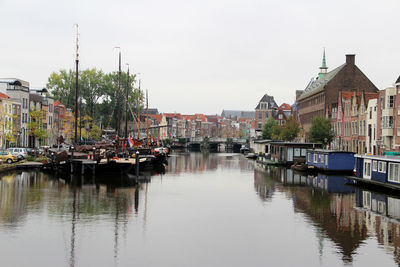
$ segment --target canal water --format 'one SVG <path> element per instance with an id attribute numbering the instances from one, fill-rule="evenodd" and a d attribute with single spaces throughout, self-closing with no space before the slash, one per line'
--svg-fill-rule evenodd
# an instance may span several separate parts
<path id="1" fill-rule="evenodd" d="M 178 153 L 171 155 L 167 169 L 152 173 L 142 173 L 141 182 L 137 184 L 132 177 L 122 176 L 75 177 L 31 171 L 3 174 L 0 179 L 0 266 L 344 266 L 397 266 L 400 262 L 400 201 L 398 196 L 347 185 L 344 177 L 319 174 L 314 176 L 301 175 L 284 168 L 259 166 L 239 154 L 225 154 Z"/>

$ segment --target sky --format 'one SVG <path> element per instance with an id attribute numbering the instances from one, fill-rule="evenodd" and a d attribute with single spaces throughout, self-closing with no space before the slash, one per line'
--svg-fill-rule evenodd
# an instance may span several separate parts
<path id="1" fill-rule="evenodd" d="M 220 114 L 223 109 L 236 110 L 253 110 L 264 93 L 273 96 L 278 105 L 285 103 L 294 104 L 295 90 L 303 90 L 312 77 L 316 77 L 321 65 L 324 47 L 329 71 L 344 63 L 346 54 L 356 54 L 356 64 L 380 90 L 391 86 L 400 75 L 400 20 L 398 15 L 400 0 L 338 0 L 332 1 L 310 0 L 140 0 L 71 0 L 67 1 L 47 0 L 0 0 L 0 11 L 2 19 L 0 23 L 0 78 L 14 77 L 30 82 L 31 88 L 44 88 L 52 72 L 74 68 L 76 31 L 75 24 L 79 25 L 80 69 L 95 68 L 108 72 L 118 71 L 118 50 L 113 47 L 120 46 L 122 55 L 122 68 L 125 72 L 129 63 L 131 73 L 139 73 L 143 89 L 149 89 L 149 106 L 163 112 Z"/>

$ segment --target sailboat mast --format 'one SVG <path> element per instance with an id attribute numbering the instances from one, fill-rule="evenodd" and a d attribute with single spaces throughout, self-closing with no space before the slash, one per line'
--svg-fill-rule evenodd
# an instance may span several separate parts
<path id="1" fill-rule="evenodd" d="M 126 93 L 125 97 L 126 99 L 126 103 L 125 108 L 126 106 L 125 123 L 125 138 L 128 138 L 128 100 L 129 84 L 129 64 L 126 65 L 128 65 L 127 78 Z"/>
<path id="2" fill-rule="evenodd" d="M 119 64 L 118 81 L 118 88 L 117 105 L 117 136 L 120 137 L 120 130 L 121 112 L 120 104 L 121 84 L 121 50 L 119 53 Z"/>
<path id="3" fill-rule="evenodd" d="M 146 88 L 146 114 L 147 130 L 147 148 L 149 148 L 149 127 L 148 112 L 148 91 Z"/>
<path id="4" fill-rule="evenodd" d="M 77 138 L 78 133 L 77 129 L 78 123 L 78 99 L 79 93 L 78 82 L 78 78 L 79 72 L 78 74 L 79 68 L 78 70 L 79 62 L 79 42 L 78 44 L 79 39 L 78 24 L 76 24 L 76 56 L 75 63 L 76 67 L 75 91 L 75 139 L 74 137 L 76 145 L 78 141 L 78 136 Z"/>
<path id="5" fill-rule="evenodd" d="M 140 139 L 140 119 L 141 121 L 140 114 L 140 105 L 141 89 L 141 81 L 139 78 L 139 87 L 138 102 L 138 139 Z"/>

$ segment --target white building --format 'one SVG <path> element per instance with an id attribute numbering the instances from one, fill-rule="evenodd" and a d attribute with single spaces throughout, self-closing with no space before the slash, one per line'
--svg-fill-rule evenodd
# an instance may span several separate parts
<path id="1" fill-rule="evenodd" d="M 366 123 L 367 127 L 366 134 L 366 142 L 367 154 L 371 154 L 376 155 L 377 153 L 377 142 L 376 144 L 377 136 L 377 124 L 376 126 L 377 120 L 377 99 L 370 99 L 367 106 L 366 113 Z"/>
<path id="2" fill-rule="evenodd" d="M 0 92 L 5 94 L 9 96 L 13 102 L 17 102 L 21 104 L 20 117 L 20 127 L 17 131 L 17 140 L 16 142 L 18 146 L 27 147 L 28 145 L 28 134 L 27 125 L 29 117 L 29 82 L 24 81 L 19 79 L 12 78 L 8 79 L 0 79 Z"/>

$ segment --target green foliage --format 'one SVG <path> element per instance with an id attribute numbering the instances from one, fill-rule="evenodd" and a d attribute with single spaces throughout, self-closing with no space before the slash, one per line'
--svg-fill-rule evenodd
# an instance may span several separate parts
<path id="1" fill-rule="evenodd" d="M 298 122 L 292 117 L 290 117 L 282 127 L 280 135 L 281 139 L 285 141 L 292 141 L 296 138 L 300 131 L 300 126 Z"/>
<path id="2" fill-rule="evenodd" d="M 43 110 L 32 110 L 34 111 L 29 112 L 29 116 L 30 120 L 27 124 L 27 128 L 32 136 L 37 137 L 35 138 L 43 139 L 48 137 L 48 133 L 46 129 L 43 128 L 43 122 L 47 113 Z"/>
<path id="3" fill-rule="evenodd" d="M 112 126 L 115 128 L 117 116 L 117 107 L 118 97 L 120 100 L 121 119 L 125 121 L 125 93 L 128 84 L 128 102 L 132 108 L 132 112 L 137 112 L 138 102 L 142 105 L 143 99 L 143 93 L 137 88 L 133 88 L 136 81 L 136 75 L 129 75 L 129 85 L 128 82 L 128 76 L 126 72 L 121 73 L 121 91 L 118 90 L 118 72 L 106 73 L 94 68 L 84 70 L 79 72 L 79 93 L 82 99 L 82 102 L 80 110 L 82 114 L 91 116 L 94 122 L 98 122 L 102 121 L 102 124 L 106 126 Z M 62 103 L 68 108 L 75 109 L 75 72 L 71 70 L 65 70 L 63 69 L 58 72 L 53 72 L 48 79 L 47 87 L 56 99 Z M 129 110 L 128 115 L 128 120 L 132 120 L 131 112 Z"/>
<path id="4" fill-rule="evenodd" d="M 262 134 L 262 138 L 265 139 L 270 139 L 274 138 L 272 136 L 273 127 L 275 126 L 278 126 L 278 122 L 272 117 L 270 117 L 265 123 L 263 126 Z"/>
<path id="5" fill-rule="evenodd" d="M 271 130 L 271 135 L 272 139 L 276 140 L 280 140 L 281 137 L 282 127 L 278 125 L 274 125 Z"/>
<path id="6" fill-rule="evenodd" d="M 325 146 L 331 142 L 335 136 L 331 122 L 329 118 L 323 117 L 315 117 L 312 121 L 312 123 L 309 134 L 310 141 L 315 142 L 321 143 Z"/>
<path id="7" fill-rule="evenodd" d="M 89 138 L 93 140 L 99 140 L 101 137 L 101 130 L 97 125 L 93 125 L 89 132 Z"/>

